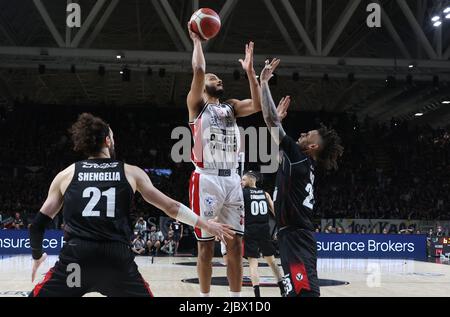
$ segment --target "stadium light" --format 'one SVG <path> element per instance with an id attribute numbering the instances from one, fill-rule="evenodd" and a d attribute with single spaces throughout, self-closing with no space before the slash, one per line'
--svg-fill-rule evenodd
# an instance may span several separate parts
<path id="1" fill-rule="evenodd" d="M 419 112 L 415 114 L 416 117 L 420 117 L 424 115 L 423 113 Z"/>
<path id="2" fill-rule="evenodd" d="M 443 103 L 441 104 L 450 104 L 450 100 L 445 100 L 441 102 Z"/>
<path id="3" fill-rule="evenodd" d="M 450 20 L 450 5 L 447 4 L 442 11 L 443 12 L 438 12 L 431 17 L 432 25 L 435 27 L 440 27 L 443 23 L 446 20 Z"/>

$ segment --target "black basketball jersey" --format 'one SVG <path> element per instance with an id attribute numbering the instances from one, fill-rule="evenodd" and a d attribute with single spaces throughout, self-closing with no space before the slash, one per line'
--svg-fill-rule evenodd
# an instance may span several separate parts
<path id="1" fill-rule="evenodd" d="M 110 159 L 94 159 L 90 160 L 86 160 L 75 163 L 75 171 L 74 176 L 64 195 L 64 207 L 63 212 L 65 227 L 65 235 L 70 238 L 75 237 L 83 239 L 99 241 L 117 241 L 130 244 L 132 232 L 130 217 L 130 208 L 134 193 L 126 178 L 124 168 L 124 163 Z"/>
<path id="2" fill-rule="evenodd" d="M 256 225 L 268 225 L 269 221 L 269 205 L 266 198 L 264 190 L 254 187 L 256 188 L 245 187 L 247 188 L 243 188 L 243 192 L 245 212 L 245 226 L 246 230 L 250 227 Z"/>
<path id="3" fill-rule="evenodd" d="M 181 223 L 177 222 L 173 221 L 175 222 L 172 222 L 171 227 L 172 225 L 172 231 L 173 229 L 174 233 L 181 233 Z"/>
<path id="4" fill-rule="evenodd" d="M 276 181 L 276 186 L 274 194 L 274 201 L 277 224 L 280 229 L 287 226 L 291 226 L 313 231 L 314 227 L 312 222 L 314 201 L 314 194 L 313 190 L 314 178 L 314 161 L 304 154 L 300 149 L 299 145 L 289 136 L 285 136 L 280 145 L 280 163 L 277 174 Z"/>

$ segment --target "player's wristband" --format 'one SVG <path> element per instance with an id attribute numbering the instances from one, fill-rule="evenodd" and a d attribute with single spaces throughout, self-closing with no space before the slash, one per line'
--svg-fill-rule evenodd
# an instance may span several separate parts
<path id="1" fill-rule="evenodd" d="M 36 260 L 40 259 L 43 253 L 42 245 L 45 229 L 52 220 L 50 217 L 40 212 L 38 212 L 35 217 L 30 227 L 29 231 L 30 239 L 30 243 L 32 251 L 32 257 Z"/>
<path id="2" fill-rule="evenodd" d="M 190 209 L 181 203 L 176 218 L 176 219 L 182 222 L 191 226 L 196 227 L 199 217 Z"/>

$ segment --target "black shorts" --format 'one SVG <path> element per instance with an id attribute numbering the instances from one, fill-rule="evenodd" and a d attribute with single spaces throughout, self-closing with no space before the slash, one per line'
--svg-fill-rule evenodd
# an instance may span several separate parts
<path id="1" fill-rule="evenodd" d="M 275 255 L 275 248 L 270 237 L 270 229 L 268 225 L 253 225 L 245 228 L 244 241 L 244 257 L 249 258 L 259 258 L 261 253 L 264 256 L 271 256 Z"/>
<path id="2" fill-rule="evenodd" d="M 174 232 L 173 239 L 175 242 L 179 242 L 181 238 L 181 232 Z"/>
<path id="3" fill-rule="evenodd" d="M 317 247 L 315 238 L 312 231 L 292 228 L 287 228 L 280 231 L 278 235 L 279 247 L 281 262 L 285 275 L 283 281 L 285 288 L 286 297 L 316 297 L 320 296 L 320 291 L 317 273 Z"/>
<path id="4" fill-rule="evenodd" d="M 72 239 L 64 245 L 55 266 L 48 271 L 41 283 L 37 284 L 29 296 L 32 297 L 79 297 L 91 292 L 98 292 L 105 296 L 120 297 L 153 297 L 148 284 L 143 278 L 139 272 L 129 245 L 117 242 L 99 242 L 76 239 Z"/>

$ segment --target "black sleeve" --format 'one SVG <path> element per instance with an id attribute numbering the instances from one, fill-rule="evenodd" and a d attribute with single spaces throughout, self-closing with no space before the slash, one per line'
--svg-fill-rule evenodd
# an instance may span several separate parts
<path id="1" fill-rule="evenodd" d="M 306 159 L 307 157 L 300 149 L 300 148 L 296 141 L 289 136 L 285 135 L 282 140 L 280 144 L 280 149 L 284 151 L 284 152 L 292 163 L 296 163 Z"/>
<path id="2" fill-rule="evenodd" d="M 46 227 L 51 221 L 52 223 L 52 218 L 40 212 L 38 212 L 31 225 L 29 229 L 30 241 L 32 252 L 32 256 L 34 260 L 40 259 L 43 253 L 42 244 Z"/>

